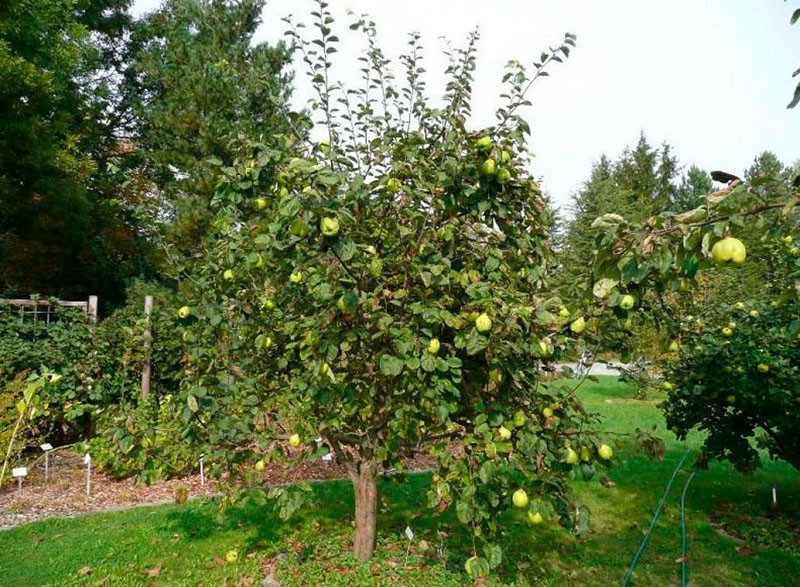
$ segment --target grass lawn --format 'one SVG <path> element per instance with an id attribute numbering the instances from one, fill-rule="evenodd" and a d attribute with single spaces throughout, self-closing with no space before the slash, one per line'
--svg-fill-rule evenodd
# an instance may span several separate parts
<path id="1" fill-rule="evenodd" d="M 192 502 L 183 506 L 146 507 L 63 520 L 49 520 L 0 533 L 0 582 L 3 586 L 76 585 L 128 586 L 139 585 L 260 585 L 264 570 L 278 553 L 284 554 L 276 564 L 276 577 L 285 585 L 385 585 L 450 586 L 469 584 L 462 570 L 468 554 L 469 539 L 448 511 L 437 519 L 425 506 L 428 474 L 408 475 L 403 483 L 388 480 L 382 483 L 379 546 L 375 560 L 358 565 L 349 554 L 353 500 L 349 482 L 316 483 L 310 505 L 288 522 L 280 522 L 270 509 L 253 504 L 230 509 L 223 519 L 213 503 Z M 608 473 L 616 486 L 606 488 L 597 481 L 575 481 L 573 489 L 592 513 L 591 532 L 577 539 L 552 525 L 533 527 L 508 521 L 506 562 L 487 585 L 600 586 L 619 585 L 674 467 L 688 449 L 698 446 L 697 436 L 681 444 L 665 430 L 654 401 L 633 400 L 631 390 L 609 377 L 597 383 L 588 382 L 579 389 L 587 408 L 603 415 L 601 427 L 610 433 L 627 433 L 656 424 L 658 433 L 668 441 L 664 462 L 652 462 L 623 445 L 615 450 L 615 467 Z M 697 473 L 686 494 L 691 586 L 800 586 L 800 542 L 796 525 L 800 517 L 800 476 L 789 465 L 770 463 L 753 476 L 742 476 L 720 463 Z M 635 569 L 633 586 L 680 585 L 680 532 L 678 500 L 692 462 L 691 455 L 677 477 L 649 544 Z M 779 502 L 785 510 L 782 518 L 766 519 L 772 482 L 779 484 Z M 709 521 L 713 516 L 747 539 L 746 545 L 720 535 Z M 408 524 L 416 534 L 411 549 L 402 533 Z M 225 554 L 232 549 L 240 554 L 236 563 L 225 562 Z"/>

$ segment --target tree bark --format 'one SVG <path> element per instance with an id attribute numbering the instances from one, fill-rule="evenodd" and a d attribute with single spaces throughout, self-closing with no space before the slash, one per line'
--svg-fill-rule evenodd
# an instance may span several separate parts
<path id="1" fill-rule="evenodd" d="M 355 496 L 355 521 L 354 554 L 358 560 L 368 560 L 373 556 L 376 538 L 377 493 L 376 476 L 377 466 L 372 462 L 361 462 L 357 470 L 352 472 L 351 479 L 353 483 Z"/>

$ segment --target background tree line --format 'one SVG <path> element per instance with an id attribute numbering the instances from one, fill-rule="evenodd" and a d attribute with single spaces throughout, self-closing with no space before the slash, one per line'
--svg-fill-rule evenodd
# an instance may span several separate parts
<path id="1" fill-rule="evenodd" d="M 246 140 L 272 141 L 281 136 L 286 121 L 282 113 L 290 90 L 287 47 L 252 43 L 265 1 L 170 0 L 141 20 L 133 20 L 128 12 L 131 0 L 29 0 L 8 3 L 0 15 L 0 296 L 27 296 L 34 293 L 80 299 L 97 293 L 106 311 L 122 302 L 131 279 L 160 279 L 167 265 L 163 252 L 168 250 L 172 261 L 191 253 L 206 227 L 208 206 L 215 184 L 215 168 L 208 160 L 229 164 Z"/>

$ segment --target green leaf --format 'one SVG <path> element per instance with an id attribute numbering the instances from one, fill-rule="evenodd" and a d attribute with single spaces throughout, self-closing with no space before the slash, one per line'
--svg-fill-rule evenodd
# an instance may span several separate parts
<path id="1" fill-rule="evenodd" d="M 800 84 L 798 84 L 798 85 L 795 89 L 793 98 L 787 106 L 787 109 L 791 109 L 795 107 L 799 102 L 800 104 Z"/>
<path id="2" fill-rule="evenodd" d="M 489 564 L 490 568 L 497 568 L 501 564 L 502 560 L 502 550 L 499 545 L 495 544 L 487 544 L 484 548 L 484 553 Z"/>
<path id="3" fill-rule="evenodd" d="M 635 259 L 632 259 L 621 267 L 621 278 L 623 282 L 634 283 L 638 283 L 647 276 L 648 271 L 646 267 L 640 266 Z"/>
<path id="4" fill-rule="evenodd" d="M 199 408 L 197 400 L 195 396 L 193 395 L 189 395 L 187 399 L 187 404 L 189 409 L 193 412 L 197 412 Z"/>
<path id="5" fill-rule="evenodd" d="M 406 359 L 405 364 L 407 368 L 413 371 L 416 371 L 420 366 L 420 361 L 417 357 L 411 357 Z"/>
<path id="6" fill-rule="evenodd" d="M 404 365 L 403 361 L 400 359 L 391 355 L 385 354 L 380 357 L 379 364 L 381 373 L 387 376 L 397 376 L 402 372 Z"/>
<path id="7" fill-rule="evenodd" d="M 485 461 L 481 466 L 478 474 L 480 479 L 484 484 L 489 485 L 491 482 L 495 474 L 496 468 L 492 461 Z"/>
<path id="8" fill-rule="evenodd" d="M 686 276 L 690 278 L 694 278 L 699 268 L 699 261 L 694 254 L 683 262 L 682 267 L 683 272 Z"/>
<path id="9" fill-rule="evenodd" d="M 26 404 L 24 400 L 21 399 L 17 401 L 16 406 L 18 412 L 21 417 L 25 412 L 26 410 Z"/>
<path id="10" fill-rule="evenodd" d="M 464 524 L 469 524 L 472 520 L 474 516 L 474 512 L 472 506 L 469 502 L 463 501 L 459 501 L 456 506 L 456 510 L 458 519 Z"/>
<path id="11" fill-rule="evenodd" d="M 488 348 L 489 342 L 489 337 L 483 336 L 474 328 L 467 338 L 466 343 L 466 350 L 469 355 L 475 355 Z"/>
<path id="12" fill-rule="evenodd" d="M 300 211 L 302 206 L 299 198 L 290 196 L 280 201 L 278 209 L 280 215 L 286 217 L 295 217 Z"/>
<path id="13" fill-rule="evenodd" d="M 356 251 L 356 245 L 350 238 L 339 238 L 334 245 L 334 250 L 341 261 L 346 262 L 352 259 Z"/>

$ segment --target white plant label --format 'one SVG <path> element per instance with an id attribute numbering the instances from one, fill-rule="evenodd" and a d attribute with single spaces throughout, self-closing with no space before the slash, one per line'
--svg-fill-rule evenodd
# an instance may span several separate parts
<path id="1" fill-rule="evenodd" d="M 28 471 L 27 467 L 17 467 L 12 470 L 12 477 L 16 478 L 23 477 L 27 476 L 28 472 Z"/>

